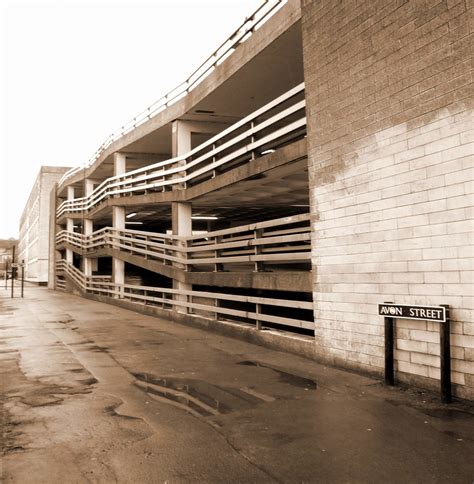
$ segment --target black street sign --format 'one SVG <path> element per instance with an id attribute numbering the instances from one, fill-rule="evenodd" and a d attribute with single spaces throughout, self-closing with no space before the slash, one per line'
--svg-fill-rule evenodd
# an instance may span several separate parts
<path id="1" fill-rule="evenodd" d="M 429 306 L 417 306 L 383 303 L 378 305 L 379 315 L 392 318 L 410 319 L 419 320 L 426 320 L 436 322 L 446 322 L 446 308 L 441 306 L 427 307 Z"/>

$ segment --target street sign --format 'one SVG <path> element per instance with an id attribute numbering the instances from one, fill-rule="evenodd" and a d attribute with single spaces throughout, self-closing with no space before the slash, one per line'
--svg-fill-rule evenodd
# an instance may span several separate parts
<path id="1" fill-rule="evenodd" d="M 388 303 L 378 304 L 379 315 L 387 317 L 406 319 L 423 320 L 442 323 L 446 322 L 446 308 L 441 306 L 422 306 L 404 305 Z"/>
<path id="2" fill-rule="evenodd" d="M 440 376 L 441 396 L 443 403 L 450 403 L 452 399 L 451 376 L 450 321 L 449 306 L 445 305 L 441 306 L 417 306 L 396 304 L 391 302 L 386 302 L 378 305 L 378 314 L 384 316 L 385 361 L 385 383 L 389 385 L 395 385 L 394 349 L 395 345 L 395 323 L 397 319 L 403 319 L 422 320 L 443 323 L 439 325 L 440 357 Z"/>

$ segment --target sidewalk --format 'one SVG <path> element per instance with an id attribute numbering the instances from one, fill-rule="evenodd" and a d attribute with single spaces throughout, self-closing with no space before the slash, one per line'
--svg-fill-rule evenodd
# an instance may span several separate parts
<path id="1" fill-rule="evenodd" d="M 383 386 L 380 381 L 316 364 L 310 360 L 93 301 L 37 287 L 26 287 L 24 299 L 9 299 L 10 293 L 0 286 L 0 410 L 2 460 L 0 482 L 39 483 L 126 482 L 130 483 L 181 482 L 448 482 L 471 483 L 474 478 L 474 406 L 458 403 L 444 407 L 436 394 Z"/>

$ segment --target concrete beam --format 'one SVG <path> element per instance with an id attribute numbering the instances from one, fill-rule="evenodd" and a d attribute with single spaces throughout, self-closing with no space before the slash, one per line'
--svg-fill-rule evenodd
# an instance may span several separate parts
<path id="1" fill-rule="evenodd" d="M 295 292 L 312 292 L 311 272 L 298 271 L 266 272 L 188 272 L 155 260 L 150 260 L 143 257 L 131 254 L 114 249 L 100 249 L 87 255 L 94 258 L 103 257 L 111 257 L 119 259 L 131 264 L 190 285 L 197 285 L 223 287 L 233 287 L 269 290 L 275 290 Z M 78 254 L 84 253 L 76 247 L 63 243 L 60 247 L 68 247 Z"/>

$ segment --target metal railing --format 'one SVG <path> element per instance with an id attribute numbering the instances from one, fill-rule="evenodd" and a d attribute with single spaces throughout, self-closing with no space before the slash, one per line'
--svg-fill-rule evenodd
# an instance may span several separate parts
<path id="1" fill-rule="evenodd" d="M 314 323 L 312 319 L 313 303 L 308 301 L 249 296 L 201 291 L 192 291 L 158 287 L 126 284 L 115 284 L 111 282 L 102 282 L 87 277 L 80 271 L 65 260 L 61 260 L 56 263 L 57 272 L 61 276 L 68 275 L 83 292 L 126 300 L 140 305 L 154 306 L 165 310 L 185 313 L 190 316 L 196 316 L 217 319 L 227 319 L 253 323 L 257 329 L 262 329 L 262 325 L 268 323 L 275 325 L 314 330 Z M 301 310 L 309 311 L 307 319 L 301 319 Z M 61 289 L 66 286 L 61 281 Z M 290 308 L 292 316 L 287 315 Z"/>
<path id="2" fill-rule="evenodd" d="M 199 183 L 215 176 L 220 172 L 246 162 L 250 162 L 267 150 L 275 149 L 290 141 L 304 136 L 306 132 L 306 122 L 304 88 L 303 82 L 269 103 L 182 156 L 159 162 L 106 179 L 88 196 L 67 200 L 61 203 L 57 210 L 58 217 L 66 213 L 83 213 L 89 211 L 108 198 L 155 191 L 166 191 L 177 185 L 185 188 Z"/>
<path id="3" fill-rule="evenodd" d="M 58 183 L 59 187 L 68 179 L 77 173 L 93 164 L 110 145 L 152 118 L 188 94 L 228 57 L 232 54 L 239 45 L 244 42 L 264 23 L 278 10 L 285 4 L 287 0 L 266 0 L 241 24 L 239 28 L 210 55 L 185 81 L 152 104 L 146 109 L 108 136 L 89 160 L 82 166 L 75 167 L 64 174 Z"/>
<path id="4" fill-rule="evenodd" d="M 103 228 L 87 236 L 63 230 L 56 235 L 57 245 L 68 244 L 79 249 L 85 254 L 90 254 L 99 249 L 117 249 L 133 255 L 137 255 L 149 260 L 156 260 L 166 265 L 179 264 L 186 270 L 213 271 L 223 271 L 229 265 L 245 265 L 252 264 L 255 271 L 264 270 L 266 265 L 295 264 L 309 262 L 311 257 L 310 240 L 310 213 L 283 218 L 185 237 L 158 233 L 108 227 Z"/>

